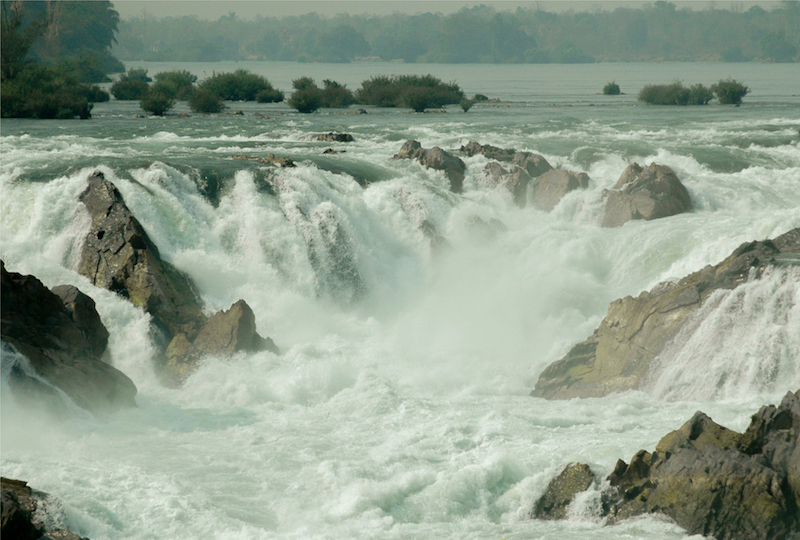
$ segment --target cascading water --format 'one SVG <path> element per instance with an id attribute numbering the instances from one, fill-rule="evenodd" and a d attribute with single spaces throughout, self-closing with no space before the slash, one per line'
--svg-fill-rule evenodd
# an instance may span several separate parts
<path id="1" fill-rule="evenodd" d="M 70 528 L 90 538 L 619 538 L 681 538 L 682 530 L 653 518 L 605 528 L 595 517 L 596 494 L 587 494 L 564 523 L 528 520 L 532 504 L 563 465 L 577 459 L 604 473 L 702 410 L 724 425 L 741 431 L 754 409 L 800 387 L 800 321 L 797 266 L 778 267 L 762 279 L 713 295 L 668 349 L 647 389 L 596 399 L 551 402 L 528 397 L 539 373 L 598 327 L 610 302 L 719 262 L 742 242 L 775 237 L 800 225 L 800 123 L 796 98 L 758 98 L 738 109 L 710 106 L 699 111 L 639 107 L 631 95 L 612 102 L 575 87 L 523 102 L 477 105 L 468 114 L 424 115 L 374 109 L 367 115 L 328 113 L 300 116 L 284 105 L 241 105 L 245 116 L 136 118 L 119 103 L 98 104 L 91 122 L 2 121 L 2 257 L 10 271 L 34 274 L 48 286 L 71 283 L 93 298 L 109 333 L 113 363 L 135 381 L 138 407 L 102 418 L 78 414 L 58 423 L 17 405 L 3 387 L 2 475 L 23 478 L 63 499 Z M 180 390 L 162 388 L 152 370 L 148 315 L 114 293 L 94 287 L 74 270 L 89 218 L 77 198 L 96 168 L 115 184 L 166 260 L 192 277 L 210 314 L 243 297 L 253 309 L 260 334 L 271 336 L 282 350 L 208 359 Z M 391 159 L 406 139 L 412 139 L 453 150 L 470 140 L 542 153 L 551 164 L 590 174 L 590 189 L 569 193 L 551 213 L 516 206 L 509 195 L 480 186 L 485 156 L 468 157 L 464 194 L 452 194 L 446 177 L 411 161 Z M 629 162 L 668 164 L 688 188 L 695 208 L 691 213 L 609 229 L 599 228 L 603 189 L 610 188 Z M 357 141 L 335 146 L 340 155 L 321 154 L 331 144 L 312 141 L 311 134 L 343 130 Z M 498 69 L 498 97 L 520 99 L 512 65 Z M 299 166 L 282 169 L 232 157 L 269 153 L 291 157 Z M 752 88 L 769 87 L 770 65 L 749 65 Z M 456 79 L 469 92 L 483 80 L 481 69 L 465 67 Z M 303 74 L 314 65 L 292 65 Z"/>

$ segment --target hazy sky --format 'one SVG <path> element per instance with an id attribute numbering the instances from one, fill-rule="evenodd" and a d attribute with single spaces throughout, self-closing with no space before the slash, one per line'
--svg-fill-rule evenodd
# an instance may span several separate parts
<path id="1" fill-rule="evenodd" d="M 137 16 L 145 12 L 156 17 L 194 15 L 201 18 L 214 20 L 233 11 L 241 18 L 251 18 L 259 15 L 267 17 L 272 16 L 298 15 L 313 12 L 329 16 L 345 12 L 356 14 L 372 13 L 376 14 L 433 12 L 452 13 L 464 7 L 482 4 L 490 5 L 499 10 L 512 10 L 518 7 L 539 8 L 549 11 L 562 11 L 568 9 L 579 11 L 591 11 L 599 9 L 614 9 L 621 6 L 637 8 L 654 2 L 639 0 L 592 0 L 584 1 L 562 0 L 522 1 L 476 1 L 454 0 L 413 1 L 381 0 L 321 0 L 313 1 L 299 0 L 171 0 L 167 1 L 145 0 L 113 0 L 113 4 L 123 19 Z M 740 1 L 689 1 L 673 0 L 679 8 L 690 7 L 694 9 L 736 9 L 745 10 L 754 5 L 760 5 L 768 9 L 779 5 L 779 1 L 758 1 L 754 0 Z"/>

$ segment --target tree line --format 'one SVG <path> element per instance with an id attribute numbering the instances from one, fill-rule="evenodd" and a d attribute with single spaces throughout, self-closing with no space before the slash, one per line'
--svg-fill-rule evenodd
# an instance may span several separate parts
<path id="1" fill-rule="evenodd" d="M 119 39 L 113 51 L 122 60 L 182 61 L 262 60 L 348 62 L 357 59 L 377 59 L 388 61 L 447 63 L 579 63 L 599 61 L 751 61 L 794 62 L 800 60 L 800 1 L 783 1 L 778 8 L 769 11 L 757 6 L 744 10 L 709 9 L 702 11 L 680 9 L 668 1 L 661 0 L 641 9 L 623 7 L 610 11 L 552 13 L 527 7 L 505 12 L 483 5 L 444 15 L 440 13 L 396 14 L 381 16 L 343 14 L 328 18 L 313 13 L 300 16 L 240 19 L 233 12 L 213 22 L 190 16 L 157 19 L 146 14 L 119 22 Z"/>

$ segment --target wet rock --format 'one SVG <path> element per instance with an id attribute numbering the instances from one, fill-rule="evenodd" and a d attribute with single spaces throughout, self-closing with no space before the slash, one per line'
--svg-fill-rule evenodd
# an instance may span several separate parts
<path id="1" fill-rule="evenodd" d="M 485 187 L 496 189 L 505 189 L 511 193 L 516 204 L 521 207 L 525 206 L 527 199 L 527 189 L 531 179 L 527 172 L 520 168 L 512 165 L 511 171 L 505 169 L 498 162 L 490 162 L 484 169 L 484 176 L 477 181 Z"/>
<path id="2" fill-rule="evenodd" d="M 469 157 L 472 157 L 476 155 L 483 155 L 490 159 L 505 162 L 511 162 L 516 151 L 512 149 L 504 149 L 491 145 L 482 145 L 475 141 L 469 141 L 466 145 L 462 145 L 460 150 Z"/>
<path id="3" fill-rule="evenodd" d="M 244 300 L 239 300 L 226 311 L 220 311 L 210 318 L 192 343 L 184 333 L 175 337 L 167 349 L 168 366 L 171 372 L 183 379 L 195 369 L 200 359 L 209 356 L 228 357 L 238 352 L 253 352 L 268 350 L 278 354 L 279 350 L 271 339 L 261 337 L 256 330 L 255 317 L 251 309 Z"/>
<path id="4" fill-rule="evenodd" d="M 474 141 L 472 141 L 461 147 L 461 151 L 470 157 L 477 155 L 483 155 L 490 159 L 496 160 L 500 162 L 509 162 L 525 171 L 532 179 L 552 169 L 552 167 L 543 156 L 529 152 L 518 152 L 513 149 L 504 149 L 490 145 L 482 145 Z"/>
<path id="5" fill-rule="evenodd" d="M 513 156 L 511 162 L 524 170 L 533 178 L 535 178 L 549 171 L 553 168 L 542 155 L 529 152 L 516 152 Z"/>
<path id="6" fill-rule="evenodd" d="M 595 476 L 587 464 L 575 463 L 569 465 L 556 477 L 550 483 L 545 493 L 537 502 L 531 516 L 537 519 L 556 520 L 566 518 L 568 508 L 577 494 L 585 491 L 595 482 Z"/>
<path id="7" fill-rule="evenodd" d="M 58 288 L 71 303 L 68 309 L 60 297 L 46 287 L 35 277 L 6 271 L 4 264 L 0 263 L 2 267 L 2 339 L 27 358 L 30 366 L 14 364 L 11 369 L 9 384 L 13 392 L 25 399 L 34 399 L 56 408 L 63 406 L 57 392 L 41 379 L 64 392 L 78 406 L 94 412 L 100 412 L 135 406 L 136 387 L 127 376 L 102 360 L 108 335 L 94 308 L 94 303 L 73 287 Z"/>
<path id="8" fill-rule="evenodd" d="M 314 140 L 326 142 L 335 142 L 344 143 L 355 142 L 353 136 L 347 133 L 339 133 L 331 132 L 324 134 L 319 134 L 314 137 Z"/>
<path id="9" fill-rule="evenodd" d="M 272 153 L 270 153 L 265 156 L 233 155 L 232 154 L 231 159 L 238 160 L 250 160 L 269 165 L 279 166 L 283 168 L 292 168 L 297 166 L 291 158 L 285 157 L 279 157 Z"/>
<path id="10" fill-rule="evenodd" d="M 676 283 L 662 283 L 635 298 L 629 296 L 611 303 L 606 316 L 592 336 L 577 345 L 562 359 L 548 366 L 541 374 L 532 395 L 549 399 L 568 399 L 576 397 L 599 397 L 615 392 L 639 388 L 653 361 L 677 334 L 688 317 L 701 307 L 708 297 L 717 289 L 732 289 L 747 281 L 748 277 L 759 278 L 767 267 L 800 254 L 800 236 L 795 229 L 772 241 L 752 242 L 741 245 L 727 258 L 716 266 L 709 266 L 682 279 Z"/>
<path id="11" fill-rule="evenodd" d="M 48 530 L 44 523 L 47 511 L 46 505 L 42 503 L 51 497 L 47 494 L 42 492 L 34 492 L 25 481 L 10 479 L 3 477 L 0 481 L 2 512 L 2 529 L 0 529 L 0 538 L 11 540 L 88 540 L 69 531 L 61 529 Z"/>
<path id="12" fill-rule="evenodd" d="M 334 150 L 333 148 L 328 148 L 322 152 L 325 155 L 332 155 L 342 153 L 342 152 Z"/>
<path id="13" fill-rule="evenodd" d="M 466 167 L 463 161 L 438 147 L 434 147 L 431 149 L 424 149 L 418 141 L 409 140 L 402 146 L 400 152 L 393 157 L 396 159 L 416 159 L 427 168 L 443 171 L 450 181 L 450 188 L 453 193 L 460 193 L 462 190 Z"/>
<path id="14" fill-rule="evenodd" d="M 128 208 L 116 187 L 105 179 L 102 173 L 97 172 L 88 178 L 88 188 L 79 196 L 92 218 L 91 230 L 87 235 L 83 246 L 78 271 L 96 285 L 118 293 L 152 315 L 154 325 L 164 334 L 166 343 L 180 332 L 194 337 L 205 321 L 200 302 L 189 279 L 170 264 L 161 259 L 158 249 Z"/>
<path id="15" fill-rule="evenodd" d="M 688 191 L 669 167 L 653 163 L 645 169 L 633 162 L 623 173 L 614 188 L 604 192 L 606 199 L 602 227 L 618 227 L 630 220 L 640 219 L 649 220 L 656 219 L 690 211 L 692 206 Z"/>
<path id="16" fill-rule="evenodd" d="M 539 209 L 547 212 L 552 211 L 555 207 L 566 194 L 576 189 L 587 189 L 590 180 L 587 174 L 583 173 L 577 173 L 560 169 L 553 169 L 544 173 L 536 178 L 533 183 L 533 188 L 532 201 L 534 206 Z"/>

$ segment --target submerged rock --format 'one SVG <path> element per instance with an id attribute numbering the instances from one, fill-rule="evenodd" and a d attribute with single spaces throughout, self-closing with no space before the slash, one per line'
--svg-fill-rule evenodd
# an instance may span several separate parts
<path id="1" fill-rule="evenodd" d="M 319 134 L 314 136 L 314 140 L 325 142 L 335 142 L 346 143 L 353 142 L 355 140 L 351 134 L 345 133 L 337 133 L 332 132 L 324 134 Z"/>
<path id="2" fill-rule="evenodd" d="M 677 334 L 690 315 L 699 309 L 711 294 L 718 289 L 733 289 L 751 278 L 759 278 L 767 266 L 780 263 L 800 253 L 800 235 L 797 228 L 772 241 L 744 243 L 727 258 L 716 266 L 709 266 L 684 278 L 677 283 L 662 283 L 635 298 L 631 296 L 611 302 L 606 316 L 591 337 L 574 346 L 564 358 L 550 365 L 542 372 L 531 395 L 551 399 L 568 399 L 576 397 L 599 397 L 615 392 L 638 388 L 649 371 L 653 361 Z"/>
<path id="3" fill-rule="evenodd" d="M 463 161 L 438 147 L 434 147 L 431 149 L 424 149 L 418 141 L 408 140 L 401 148 L 398 154 L 393 157 L 396 159 L 415 159 L 427 168 L 443 171 L 450 181 L 450 188 L 453 193 L 460 193 L 462 190 L 466 167 Z"/>
<path id="4" fill-rule="evenodd" d="M 693 207 L 688 192 L 671 168 L 653 163 L 645 169 L 633 162 L 623 173 L 613 189 L 605 191 L 606 200 L 602 226 L 607 227 L 618 227 L 630 220 L 640 219 L 651 220 L 690 211 Z"/>
<path id="5" fill-rule="evenodd" d="M 619 460 L 614 470 L 607 478 L 609 488 L 602 495 L 602 514 L 609 524 L 644 514 L 664 514 L 690 533 L 712 536 L 718 540 L 780 540 L 800 538 L 800 474 L 800 448 L 797 443 L 800 432 L 800 390 L 786 395 L 779 406 L 766 406 L 753 416 L 749 427 L 742 435 L 717 424 L 705 414 L 698 412 L 679 429 L 668 434 L 658 443 L 653 454 L 642 449 L 634 455 L 629 464 Z M 536 505 L 537 511 L 555 497 L 548 492 Z M 550 485 L 560 485 L 557 477 Z"/>
<path id="6" fill-rule="evenodd" d="M 236 154 L 231 156 L 231 159 L 238 160 L 250 160 L 269 165 L 279 166 L 283 168 L 292 168 L 297 166 L 291 158 L 283 156 L 277 156 L 272 153 L 270 153 L 265 156 L 258 156 L 242 155 Z"/>
<path id="7" fill-rule="evenodd" d="M 532 186 L 532 201 L 534 206 L 539 209 L 547 212 L 552 211 L 564 196 L 571 191 L 578 189 L 587 189 L 589 182 L 589 176 L 585 173 L 577 173 L 570 171 L 559 169 L 553 169 L 542 174 L 535 179 Z"/>
<path id="8" fill-rule="evenodd" d="M 2 509 L 2 529 L 0 529 L 0 537 L 11 540 L 88 540 L 69 531 L 61 529 L 48 530 L 45 524 L 47 511 L 45 502 L 52 497 L 42 492 L 34 492 L 25 481 L 10 479 L 3 477 L 0 482 Z"/>
<path id="9" fill-rule="evenodd" d="M 24 366 L 15 364 L 11 369 L 9 384 L 13 392 L 18 393 L 24 398 L 32 398 L 56 408 L 63 405 L 60 398 L 53 388 L 42 382 L 39 378 L 64 392 L 78 406 L 94 412 L 100 412 L 135 406 L 136 386 L 127 376 L 102 360 L 106 347 L 108 334 L 95 309 L 93 301 L 74 287 L 64 286 L 57 288 L 67 301 L 67 306 L 60 296 L 51 291 L 33 276 L 7 272 L 4 263 L 0 262 L 2 277 L 2 339 L 27 358 L 33 373 Z"/>
<path id="10" fill-rule="evenodd" d="M 587 464 L 574 463 L 569 465 L 556 477 L 550 483 L 544 495 L 538 500 L 533 509 L 532 516 L 537 519 L 555 520 L 567 518 L 567 509 L 577 494 L 586 491 L 594 482 L 596 477 Z"/>

